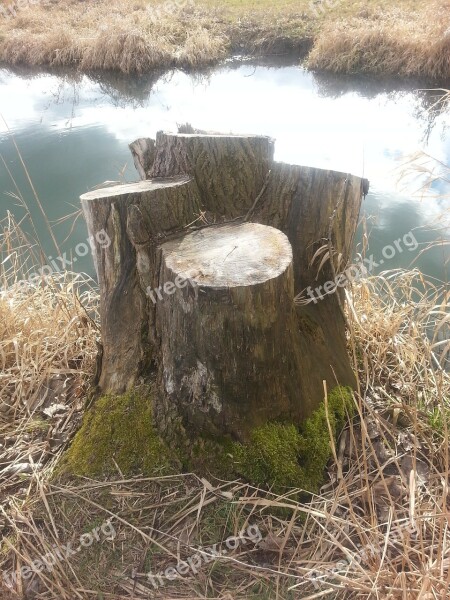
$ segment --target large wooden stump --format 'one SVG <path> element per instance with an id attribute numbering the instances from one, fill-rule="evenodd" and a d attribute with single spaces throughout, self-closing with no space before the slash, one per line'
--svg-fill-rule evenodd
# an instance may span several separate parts
<path id="1" fill-rule="evenodd" d="M 287 237 L 277 229 L 252 223 L 203 229 L 162 245 L 160 282 L 185 282 L 177 286 L 157 304 L 157 322 L 161 339 L 160 388 L 162 393 L 156 416 L 160 430 L 170 439 L 171 425 L 178 417 L 188 432 L 212 436 L 230 435 L 233 439 L 248 440 L 252 428 L 272 420 L 298 422 L 310 412 L 310 405 L 302 400 L 301 358 L 298 352 L 298 330 L 293 302 L 294 292 L 292 249 Z"/>
<path id="2" fill-rule="evenodd" d="M 154 417 L 167 440 L 177 435 L 180 423 L 192 438 L 204 432 L 214 436 L 222 433 L 236 439 L 247 439 L 250 427 L 274 419 L 302 420 L 322 401 L 324 379 L 329 386 L 355 384 L 346 349 L 345 326 L 337 292 L 303 307 L 294 304 L 294 297 L 310 285 L 315 288 L 334 278 L 337 263 L 327 265 L 319 272 L 312 260 L 318 248 L 325 244 L 339 260 L 341 270 L 350 258 L 363 193 L 368 183 L 353 175 L 273 162 L 273 140 L 264 136 L 232 136 L 159 133 L 155 141 L 143 138 L 130 145 L 142 182 L 93 191 L 81 198 L 91 236 L 103 228 L 113 241 L 107 250 L 98 248 L 96 259 L 100 285 L 103 353 L 99 385 L 102 392 L 120 393 L 134 385 L 138 378 L 159 380 Z M 177 287 L 174 280 L 183 273 L 192 279 L 185 287 Z"/>

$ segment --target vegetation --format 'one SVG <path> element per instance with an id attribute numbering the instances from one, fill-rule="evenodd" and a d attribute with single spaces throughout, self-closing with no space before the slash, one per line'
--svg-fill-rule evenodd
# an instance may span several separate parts
<path id="1" fill-rule="evenodd" d="M 176 461 L 170 459 L 171 453 L 155 432 L 152 417 L 153 397 L 149 390 L 136 390 L 120 396 L 104 396 L 96 400 L 93 406 L 85 415 L 82 426 L 77 433 L 63 462 L 62 469 L 76 475 L 99 476 L 109 476 L 118 470 L 125 476 L 141 474 L 154 476 L 166 471 L 171 465 L 173 472 Z"/>
<path id="2" fill-rule="evenodd" d="M 251 441 L 247 444 L 233 443 L 225 439 L 221 445 L 213 440 L 198 440 L 188 459 L 185 455 L 185 448 L 169 449 L 155 431 L 152 418 L 153 394 L 147 386 L 119 396 L 104 396 L 96 400 L 84 416 L 83 422 L 57 472 L 81 476 L 111 476 L 118 470 L 125 478 L 139 475 L 154 477 L 161 474 L 178 473 L 183 463 L 199 474 L 223 476 L 229 479 L 240 475 L 250 484 L 281 492 L 289 488 L 299 488 L 306 491 L 317 492 L 324 479 L 325 468 L 331 456 L 330 433 L 334 444 L 348 417 L 354 413 L 352 393 L 350 388 L 336 387 L 329 395 L 324 403 L 298 430 L 297 426 L 280 423 L 269 423 L 253 431 Z"/>
<path id="3" fill-rule="evenodd" d="M 1 523 L 0 568 L 9 579 L 0 579 L 0 598 L 111 598 L 213 598 L 285 600 L 331 597 L 335 600 L 446 598 L 448 594 L 448 501 L 450 385 L 449 358 L 449 289 L 425 278 L 418 270 L 397 270 L 359 280 L 347 294 L 346 308 L 350 350 L 358 375 L 358 390 L 351 405 L 348 393 L 339 388 L 327 395 L 327 402 L 299 431 L 290 425 L 270 424 L 254 432 L 253 445 L 234 449 L 241 457 L 241 472 L 250 469 L 264 484 L 290 477 L 293 484 L 300 484 L 297 455 L 317 470 L 316 487 L 326 455 L 331 451 L 322 487 L 305 502 L 299 501 L 298 489 L 268 490 L 237 480 L 227 481 L 188 473 L 127 476 L 120 469 L 149 470 L 161 444 L 152 434 L 148 396 L 130 394 L 121 400 L 102 398 L 80 429 L 104 425 L 117 431 L 117 445 L 84 447 L 77 435 L 73 446 L 84 468 L 96 463 L 107 476 L 72 478 L 63 482 L 55 477 L 65 447 L 78 429 L 95 365 L 98 333 L 95 290 L 75 273 L 42 278 L 25 287 L 18 282 L 37 264 L 39 250 L 10 218 L 1 224 L 0 264 L 3 289 L 0 293 L 0 455 Z M 36 567 L 36 560 L 70 543 L 75 549 L 81 536 L 110 518 L 116 534 L 111 540 L 103 539 L 42 571 Z M 193 566 L 181 577 L 166 576 L 167 569 L 190 560 Z M 146 458 L 137 452 L 138 439 L 153 440 Z M 199 552 L 216 542 L 215 556 Z M 23 576 L 22 567 L 32 566 L 31 576 Z M 341 438 L 333 439 L 345 421 Z M 325 422 L 331 436 L 322 437 Z M 260 535 L 248 536 L 251 525 Z M 135 419 L 137 413 L 147 415 L 142 422 Z M 135 426 L 122 427 L 123 418 Z M 230 535 L 239 541 L 230 545 Z"/>
<path id="4" fill-rule="evenodd" d="M 152 460 L 160 456 L 160 441 L 153 437 L 148 396 L 127 395 L 121 399 L 101 398 L 76 435 L 68 459 L 86 474 L 98 471 L 97 479 L 55 479 L 65 441 L 74 434 L 86 396 L 88 377 L 94 373 L 97 329 L 86 316 L 96 316 L 94 291 L 76 290 L 76 276 L 67 275 L 57 288 L 52 278 L 22 289 L 20 296 L 12 286 L 2 292 L 0 306 L 9 319 L 3 321 L 1 348 L 9 366 L 2 374 L 2 389 L 9 393 L 0 413 L 2 444 L 2 541 L 0 563 L 4 573 L 16 572 L 53 549 L 56 534 L 63 544 L 82 535 L 112 515 L 117 538 L 102 541 L 28 580 L 20 578 L 12 589 L 38 590 L 42 596 L 71 600 L 84 589 L 116 599 L 130 597 L 188 597 L 277 598 L 308 597 L 331 589 L 337 598 L 373 598 L 373 589 L 381 589 L 392 598 L 415 598 L 421 588 L 439 598 L 446 594 L 448 567 L 443 549 L 449 541 L 445 509 L 448 464 L 450 375 L 437 365 L 445 365 L 448 348 L 448 292 L 425 280 L 420 271 L 397 271 L 357 282 L 348 299 L 347 315 L 352 352 L 358 363 L 360 391 L 352 405 L 348 393 L 338 389 L 328 394 L 328 402 L 299 430 L 290 425 L 270 424 L 254 432 L 252 445 L 234 448 L 242 476 L 264 483 L 264 489 L 238 480 L 227 481 L 155 468 Z M 164 578 L 156 587 L 147 573 L 161 573 L 214 542 L 226 552 L 176 580 Z M 11 220 L 3 225 L 3 273 L 14 287 L 13 258 L 20 255 L 19 230 Z M 30 402 L 53 370 L 75 375 L 77 383 L 63 397 L 54 392 L 34 404 Z M 231 551 L 225 544 L 230 535 L 238 536 L 250 525 L 257 525 L 263 539 L 256 543 L 246 539 Z M 88 428 L 115 430 L 115 446 L 89 445 Z M 317 489 L 307 502 L 299 501 L 298 489 L 281 488 L 286 483 L 305 486 L 302 469 L 311 466 L 309 483 Z M 27 352 L 30 318 L 46 352 Z M 73 324 L 84 322 L 83 339 L 68 334 Z M 354 408 L 355 419 L 344 419 L 344 406 Z M 83 343 L 83 362 L 72 363 Z M 343 421 L 347 423 L 339 440 L 333 440 Z M 65 354 L 61 355 L 61 338 L 65 336 Z M 330 430 L 330 438 L 323 436 L 324 424 Z M 10 592 L 3 582 L 2 599 Z M 332 455 L 323 476 L 322 465 Z M 149 450 L 141 457 L 137 447 Z M 57 323 L 61 335 L 52 334 Z M 266 490 L 270 482 L 278 489 Z"/>
<path id="5" fill-rule="evenodd" d="M 333 446 L 346 421 L 347 417 L 353 415 L 354 409 L 351 388 L 336 387 L 317 410 L 297 429 L 293 424 L 269 423 L 253 431 L 250 443 L 246 445 L 236 444 L 234 450 L 237 462 L 236 470 L 248 481 L 254 485 L 270 486 L 272 490 L 280 493 L 288 487 L 317 492 L 323 482 L 325 468 L 331 456 L 330 440 Z"/>
<path id="6" fill-rule="evenodd" d="M 449 312 L 445 294 L 415 271 L 398 271 L 360 281 L 351 292 L 348 310 L 351 344 L 359 360 L 360 393 L 356 397 L 356 419 L 348 420 L 340 440 L 314 436 L 316 423 L 332 425 L 335 414 L 337 431 L 344 413 L 339 390 L 328 395 L 328 410 L 318 411 L 300 433 L 293 426 L 271 425 L 254 433 L 254 445 L 242 451 L 244 470 L 256 465 L 258 478 L 265 483 L 289 475 L 295 483 L 302 443 L 314 441 L 313 461 L 319 473 L 326 455 L 333 450 L 325 474 L 325 485 L 307 502 L 298 501 L 298 489 L 270 491 L 240 482 L 165 473 L 131 477 L 120 470 L 127 465 L 139 471 L 143 464 L 136 450 L 132 458 L 121 453 L 130 428 L 121 429 L 125 400 L 111 406 L 111 398 L 100 399 L 105 428 L 120 423 L 116 445 L 111 452 L 107 478 L 58 481 L 53 474 L 61 453 L 44 450 L 43 437 L 30 437 L 29 422 L 46 421 L 53 440 L 57 431 L 70 436 L 78 420 L 75 413 L 48 418 L 40 405 L 29 411 L 16 394 L 8 406 L 12 412 L 0 415 L 3 439 L 15 438 L 15 443 L 4 448 L 2 461 L 11 467 L 8 476 L 2 471 L 3 509 L 0 517 L 3 533 L 0 561 L 4 573 L 12 572 L 46 554 L 55 542 L 55 527 L 61 544 L 78 537 L 112 515 L 117 538 L 99 543 L 29 580 L 19 580 L 24 591 L 32 584 L 44 595 L 70 600 L 83 589 L 113 598 L 146 597 L 152 592 L 155 598 L 204 596 L 240 598 L 305 598 L 332 588 L 335 598 L 373 598 L 373 588 L 382 589 L 393 598 L 416 598 L 419 589 L 445 598 L 448 566 L 442 548 L 449 542 L 445 507 L 449 433 L 447 419 L 438 417 L 449 412 L 450 376 L 436 365 L 445 359 L 446 343 L 425 334 L 428 330 L 444 331 Z M 165 579 L 156 589 L 147 573 L 159 573 L 195 555 L 199 548 L 215 542 L 227 552 L 177 580 Z M 237 536 L 250 525 L 257 525 L 263 539 L 257 544 L 247 540 L 230 552 L 225 542 L 230 535 Z M 93 465 L 104 455 L 104 447 L 78 448 Z M 80 400 L 75 392 L 65 400 L 68 410 L 76 409 Z M 101 413 L 94 411 L 82 427 L 97 423 Z M 148 422 L 131 429 L 146 438 Z M 27 471 L 23 465 L 28 456 L 40 457 Z M 35 307 L 36 318 L 45 316 L 48 306 Z M 11 388 L 18 388 L 19 380 L 10 378 Z M 130 405 L 145 410 L 136 399 Z M 59 340 L 49 338 L 55 350 Z M 77 449 L 79 436 L 71 447 Z M 133 420 L 133 410 L 125 417 Z M 16 312 L 24 305 L 14 304 Z"/>
<path id="7" fill-rule="evenodd" d="M 394 3 L 387 0 L 286 0 L 275 3 L 269 0 L 227 0 L 219 3 L 212 0 L 180 0 L 88 1 L 81 4 L 76 0 L 43 0 L 31 3 L 3 0 L 3 8 L 0 12 L 0 60 L 9 65 L 75 66 L 83 71 L 100 70 L 115 70 L 127 73 L 140 73 L 156 69 L 201 67 L 215 63 L 232 54 L 281 54 L 292 52 L 303 58 L 311 51 L 307 60 L 310 67 L 341 72 L 363 72 L 394 75 L 448 78 L 450 74 L 450 36 L 446 19 L 450 7 L 449 0 L 400 0 Z"/>

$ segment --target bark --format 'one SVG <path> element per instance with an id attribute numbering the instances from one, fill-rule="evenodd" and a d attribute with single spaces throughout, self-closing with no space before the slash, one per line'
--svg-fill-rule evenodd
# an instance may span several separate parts
<path id="1" fill-rule="evenodd" d="M 97 253 L 104 352 L 99 386 L 103 392 L 121 392 L 140 378 L 158 377 L 160 386 L 155 408 L 157 422 L 166 439 L 175 439 L 181 428 L 191 436 L 227 434 L 236 439 L 247 439 L 251 426 L 273 419 L 303 420 L 322 400 L 323 380 L 331 387 L 355 383 L 346 348 L 345 328 L 338 292 L 305 306 L 296 305 L 293 298 L 309 286 L 315 288 L 334 278 L 351 256 L 361 201 L 368 182 L 353 175 L 273 162 L 273 140 L 264 136 L 232 136 L 185 134 L 159 134 L 155 142 L 143 139 L 130 144 L 139 173 L 150 180 L 88 193 L 81 199 L 91 235 L 104 228 L 112 240 L 110 247 Z M 272 240 L 284 233 L 292 249 L 292 263 L 275 277 L 257 278 L 280 259 Z M 333 252 L 334 268 L 327 262 L 320 271 L 312 261 L 318 249 L 324 245 Z M 230 264 L 249 278 L 247 283 L 224 282 L 219 278 Z M 168 285 L 187 268 L 195 284 L 179 289 Z M 194 271 L 206 267 L 212 269 L 213 283 L 204 283 Z M 278 230 L 274 237 L 255 234 L 262 225 Z M 222 243 L 232 229 L 236 238 L 236 248 Z M 246 227 L 255 233 L 251 247 L 244 245 Z M 184 267 L 173 260 L 178 256 Z M 265 255 L 266 264 L 257 261 Z"/>
<path id="2" fill-rule="evenodd" d="M 196 432 L 208 437 L 230 436 L 241 441 L 248 441 L 252 428 L 272 420 L 300 421 L 311 412 L 308 403 L 300 401 L 302 397 L 301 359 L 295 313 L 292 250 L 287 237 L 276 229 L 252 223 L 203 229 L 162 245 L 160 281 L 171 282 L 171 291 L 157 305 L 157 326 L 162 341 L 159 380 L 162 392 L 156 416 L 159 429 L 168 441 L 179 432 L 174 425 L 178 418 L 188 435 Z"/>
<path id="3" fill-rule="evenodd" d="M 150 138 L 141 138 L 128 145 L 132 154 L 135 166 L 142 181 L 150 178 L 150 171 L 153 165 L 155 154 L 155 141 Z"/>
<path id="4" fill-rule="evenodd" d="M 140 375 L 146 371 L 154 358 L 154 308 L 150 306 L 146 290 L 154 281 L 155 248 L 164 236 L 184 227 L 197 218 L 200 208 L 198 189 L 194 181 L 188 177 L 177 177 L 116 186 L 89 192 L 80 197 L 91 240 L 95 240 L 98 232 L 105 231 L 109 242 L 108 246 L 95 243 L 93 253 L 100 288 L 100 308 L 103 354 L 99 385 L 102 390 L 119 393 L 131 387 Z"/>
<path id="5" fill-rule="evenodd" d="M 367 191 L 368 181 L 352 175 L 320 169 L 274 162 L 267 187 L 250 217 L 253 221 L 276 227 L 285 233 L 293 247 L 295 294 L 308 297 L 306 289 L 310 286 L 317 297 L 315 290 L 326 283 L 334 281 L 336 275 L 343 271 L 351 259 L 363 192 Z M 297 307 L 300 326 L 307 320 L 314 327 L 314 331 L 307 331 L 308 345 L 308 359 L 313 369 L 307 373 L 311 380 L 310 387 L 315 389 L 325 378 L 331 386 L 338 383 L 354 385 L 355 381 L 346 348 L 345 324 L 341 309 L 343 297 L 340 287 L 337 291 L 311 302 L 308 307 Z M 317 250 L 325 245 L 331 247 L 334 270 L 327 260 L 319 271 L 320 259 L 312 263 Z"/>
<path id="6" fill-rule="evenodd" d="M 264 184 L 267 173 L 273 161 L 274 144 L 271 138 L 264 136 L 236 136 L 181 134 L 168 134 L 160 132 L 157 134 L 154 164 L 150 172 L 150 177 L 165 177 L 183 173 L 194 177 L 199 188 L 204 208 L 215 220 L 236 218 L 248 211 Z"/>

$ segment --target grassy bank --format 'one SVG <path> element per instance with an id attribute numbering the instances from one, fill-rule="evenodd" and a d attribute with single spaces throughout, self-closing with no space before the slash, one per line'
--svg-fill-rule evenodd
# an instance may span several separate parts
<path id="1" fill-rule="evenodd" d="M 73 274 L 49 278 L 25 286 L 18 283 L 40 254 L 11 218 L 0 223 L 0 358 L 0 570 L 0 597 L 5 600 L 32 598 L 45 600 L 171 598 L 225 600 L 284 600 L 330 598 L 334 600 L 410 600 L 447 597 L 449 574 L 448 486 L 450 427 L 450 374 L 440 367 L 448 353 L 449 286 L 438 287 L 416 270 L 396 270 L 361 280 L 348 290 L 346 308 L 349 348 L 358 376 L 358 392 L 352 397 L 354 408 L 337 443 L 330 434 L 330 456 L 321 490 L 307 499 L 294 488 L 279 492 L 255 487 L 242 480 L 220 481 L 151 467 L 150 472 L 139 466 L 136 475 L 122 472 L 124 464 L 115 447 L 114 470 L 109 477 L 56 479 L 63 453 L 81 422 L 94 369 L 98 334 L 97 293 Z M 178 564 L 185 569 L 183 576 L 172 577 Z M 69 555 L 56 555 L 69 545 L 75 551 Z"/>
<path id="2" fill-rule="evenodd" d="M 362 281 L 349 293 L 347 309 L 350 343 L 359 372 L 359 393 L 354 395 L 354 418 L 348 422 L 337 444 L 330 438 L 332 453 L 323 488 L 304 503 L 293 488 L 281 495 L 238 481 L 205 480 L 191 474 L 144 473 L 125 477 L 116 462 L 117 474 L 107 478 L 57 481 L 52 477 L 63 447 L 79 423 L 87 377 L 94 372 L 96 328 L 88 326 L 81 306 L 95 316 L 95 294 L 77 296 L 70 273 L 58 287 L 51 281 L 18 293 L 14 287 L 0 297 L 0 319 L 9 325 L 0 338 L 4 366 L 2 386 L 10 391 L 0 410 L 1 457 L 0 550 L 0 594 L 2 598 L 80 599 L 197 598 L 240 600 L 390 599 L 445 598 L 448 586 L 448 465 L 450 376 L 437 367 L 438 357 L 446 348 L 425 335 L 428 330 L 440 331 L 448 320 L 448 306 L 439 290 L 417 271 L 397 271 Z M 103 527 L 109 518 L 108 537 L 79 545 L 95 528 Z M 30 317 L 37 342 L 48 352 L 31 352 Z M 51 388 L 52 372 L 72 384 L 59 389 Z M 59 559 L 54 550 L 68 545 L 77 550 L 67 558 Z M 182 576 L 171 577 L 174 566 L 194 563 Z M 44 568 L 41 559 L 53 555 L 51 568 Z M 80 344 L 86 349 L 76 370 L 73 361 L 80 359 Z M 213 545 L 215 554 L 200 559 L 199 548 L 210 554 Z M 73 328 L 82 328 L 82 338 L 72 334 Z M 23 381 L 28 382 L 24 395 L 20 392 Z M 65 352 L 61 355 L 61 338 L 65 339 Z M 44 397 L 32 393 L 47 388 Z M 31 566 L 34 572 L 30 578 L 25 568 Z"/>
<path id="3" fill-rule="evenodd" d="M 398 0 L 395 4 L 386 0 L 355 1 L 345 0 L 287 0 L 275 3 L 269 0 L 225 0 L 219 3 L 212 0 L 117 0 L 107 1 L 49 0 L 0 0 L 0 62 L 11 65 L 72 66 L 84 71 L 99 70 L 116 70 L 126 73 L 138 73 L 174 67 L 197 68 L 216 63 L 233 54 L 265 55 L 292 52 L 307 59 L 309 67 L 347 73 L 366 73 L 443 78 L 450 77 L 450 38 L 448 16 L 450 9 L 450 0 Z"/>

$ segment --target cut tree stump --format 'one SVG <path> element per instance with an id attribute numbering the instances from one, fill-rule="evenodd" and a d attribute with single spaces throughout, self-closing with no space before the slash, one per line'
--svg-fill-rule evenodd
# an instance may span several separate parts
<path id="1" fill-rule="evenodd" d="M 163 437 L 174 440 L 182 429 L 190 437 L 225 434 L 234 439 L 247 440 L 251 427 L 272 420 L 303 421 L 323 400 L 323 380 L 332 388 L 339 385 L 354 385 L 355 380 L 346 349 L 345 324 L 341 307 L 341 290 L 302 307 L 293 300 L 309 286 L 315 288 L 333 279 L 350 261 L 363 193 L 367 190 L 367 181 L 349 174 L 275 162 L 273 141 L 267 137 L 159 133 L 155 141 L 144 138 L 130 145 L 142 182 L 92 191 L 82 196 L 82 204 L 91 237 L 104 228 L 111 240 L 109 248 L 96 248 L 96 260 L 100 288 L 103 355 L 99 380 L 100 392 L 122 393 L 140 380 L 159 381 L 154 416 Z M 313 259 L 321 247 L 332 255 L 320 270 Z M 176 277 L 185 274 L 192 279 L 184 288 L 175 285 Z"/>
<path id="2" fill-rule="evenodd" d="M 292 249 L 287 237 L 277 229 L 252 223 L 205 228 L 161 246 L 160 282 L 174 282 L 172 293 L 157 304 L 157 325 L 161 341 L 160 386 L 163 391 L 156 415 L 159 429 L 170 440 L 172 425 L 179 417 L 186 431 L 201 431 L 203 435 L 214 436 L 230 435 L 234 440 L 247 441 L 253 428 L 272 420 L 298 422 L 310 413 L 310 404 L 298 402 L 302 386 L 301 367 L 295 309 Z M 180 280 L 185 282 L 182 286 L 174 284 Z"/>
<path id="3" fill-rule="evenodd" d="M 195 180 L 186 176 L 176 177 L 115 186 L 89 192 L 81 196 L 81 202 L 91 239 L 95 239 L 98 232 L 105 231 L 110 241 L 108 246 L 96 244 L 93 251 L 100 291 L 100 311 L 103 352 L 101 372 L 99 376 L 99 386 L 106 391 L 119 392 L 134 385 L 138 377 L 147 371 L 154 358 L 154 312 L 148 304 L 146 288 L 158 283 L 154 277 L 155 269 L 156 247 L 164 236 L 187 225 L 196 219 L 200 209 L 200 199 Z"/>

